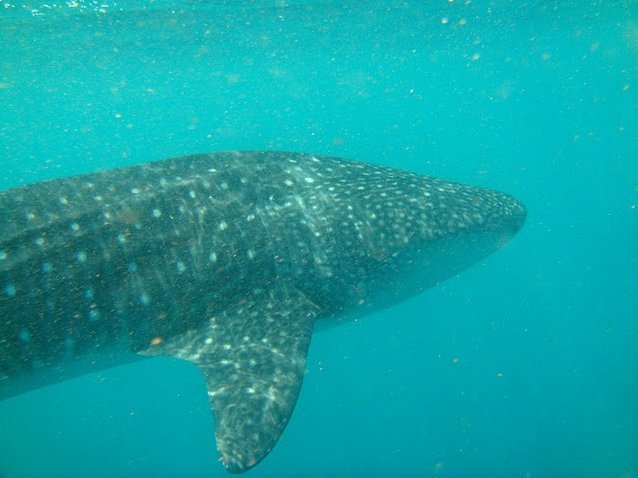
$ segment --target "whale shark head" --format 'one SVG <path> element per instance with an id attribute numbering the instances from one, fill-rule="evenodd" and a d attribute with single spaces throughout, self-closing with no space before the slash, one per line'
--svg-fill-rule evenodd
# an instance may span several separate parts
<path id="1" fill-rule="evenodd" d="M 403 206 L 396 209 L 396 201 L 386 203 L 386 213 L 379 230 L 386 230 L 386 252 L 388 256 L 382 269 L 381 287 L 386 288 L 389 277 L 388 270 L 395 271 L 395 281 L 392 287 L 398 299 L 417 294 L 466 269 L 506 245 L 525 223 L 526 209 L 520 201 L 509 195 L 491 190 L 428 178 L 419 178 L 416 194 L 402 197 Z"/>
<path id="2" fill-rule="evenodd" d="M 456 274 L 501 248 L 518 232 L 526 219 L 526 209 L 520 201 L 510 195 L 487 189 L 378 166 L 333 158 L 307 156 L 288 158 L 291 163 L 283 168 L 287 183 L 303 187 L 291 188 L 284 202 L 295 205 L 287 212 L 278 211 L 270 227 L 281 231 L 277 254 L 285 255 L 300 287 L 321 302 L 322 308 L 340 317 L 358 317 L 363 313 L 386 307 L 417 294 Z M 295 228 L 292 224 L 303 224 L 303 235 Z"/>

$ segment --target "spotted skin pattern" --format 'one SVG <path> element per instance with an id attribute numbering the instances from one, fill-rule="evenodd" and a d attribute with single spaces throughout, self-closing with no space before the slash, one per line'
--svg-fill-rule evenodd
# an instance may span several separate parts
<path id="1" fill-rule="evenodd" d="M 244 472 L 268 455 L 288 421 L 298 395 L 313 327 L 318 319 L 342 320 L 360 317 L 413 296 L 470 266 L 504 245 L 522 227 L 526 214 L 523 204 L 506 194 L 359 162 L 295 153 L 273 152 L 226 152 L 182 157 L 93 174 L 43 182 L 0 192 L 0 398 L 24 392 L 24 377 L 48 376 L 49 383 L 67 377 L 62 373 L 48 373 L 88 357 L 118 357 L 124 349 L 144 356 L 171 355 L 195 363 L 204 374 L 215 419 L 217 446 L 221 460 L 230 472 Z"/>

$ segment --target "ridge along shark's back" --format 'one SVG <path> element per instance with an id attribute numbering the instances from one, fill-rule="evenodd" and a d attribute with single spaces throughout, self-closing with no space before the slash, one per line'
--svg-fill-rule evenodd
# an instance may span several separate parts
<path id="1" fill-rule="evenodd" d="M 120 360 L 123 350 L 143 356 L 166 354 L 194 362 L 205 376 L 216 423 L 216 438 L 221 460 L 231 472 L 247 471 L 267 455 L 282 432 L 298 397 L 313 326 L 317 319 L 358 317 L 407 298 L 466 268 L 505 244 L 523 224 L 526 210 L 516 199 L 501 193 L 353 161 L 293 153 L 269 152 L 233 152 L 183 157 L 65 179 L 52 180 L 0 192 L 0 391 L 5 397 L 70 376 L 67 365 L 100 356 L 104 367 Z"/>

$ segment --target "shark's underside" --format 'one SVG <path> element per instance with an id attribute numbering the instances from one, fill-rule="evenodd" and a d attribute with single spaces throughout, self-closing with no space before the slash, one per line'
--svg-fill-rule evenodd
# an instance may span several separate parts
<path id="1" fill-rule="evenodd" d="M 145 356 L 165 354 L 194 362 L 204 375 L 215 420 L 217 445 L 222 463 L 233 473 L 248 470 L 267 455 L 281 434 L 293 410 L 301 385 L 308 348 L 315 320 L 359 317 L 412 296 L 471 265 L 506 243 L 524 223 L 525 210 L 521 203 L 506 194 L 358 162 L 304 154 L 273 152 L 228 152 L 177 158 L 71 178 L 48 181 L 0 192 L 0 399 L 68 376 L 66 366 L 95 355 L 110 363 L 126 351 Z"/>

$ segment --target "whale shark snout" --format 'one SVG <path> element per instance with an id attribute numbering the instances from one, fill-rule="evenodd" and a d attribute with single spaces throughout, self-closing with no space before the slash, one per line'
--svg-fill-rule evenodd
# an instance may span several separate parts
<path id="1" fill-rule="evenodd" d="M 527 208 L 521 201 L 514 197 L 507 194 L 501 194 L 502 197 L 501 202 L 502 206 L 501 213 L 501 222 L 504 232 L 509 233 L 510 237 L 512 237 L 517 233 L 518 233 L 525 223 L 527 216 Z"/>
<path id="2" fill-rule="evenodd" d="M 525 223 L 527 218 L 527 211 L 526 207 L 521 201 L 514 197 L 507 194 L 502 194 L 501 207 L 499 215 L 495 222 L 498 232 L 496 236 L 496 249 L 500 249 L 506 246 L 511 240 L 521 229 Z"/>

